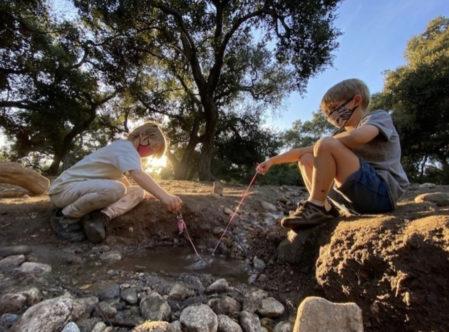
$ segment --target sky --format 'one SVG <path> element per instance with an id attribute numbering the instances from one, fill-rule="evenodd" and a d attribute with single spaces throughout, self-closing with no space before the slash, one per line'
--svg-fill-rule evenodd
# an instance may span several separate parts
<path id="1" fill-rule="evenodd" d="M 334 26 L 343 34 L 337 39 L 339 46 L 333 53 L 334 57 L 332 67 L 327 68 L 319 74 L 309 80 L 306 93 L 302 96 L 297 93 L 292 93 L 283 103 L 279 115 L 267 117 L 266 123 L 278 129 L 289 129 L 296 120 L 312 120 L 312 113 L 318 110 L 322 95 L 332 86 L 342 80 L 350 78 L 359 78 L 367 84 L 371 93 L 381 92 L 384 84 L 384 72 L 388 70 L 394 70 L 398 67 L 406 64 L 403 54 L 409 39 L 424 32 L 429 21 L 439 16 L 449 17 L 449 0 L 344 0 L 340 5 L 337 11 L 338 18 L 334 21 Z"/>

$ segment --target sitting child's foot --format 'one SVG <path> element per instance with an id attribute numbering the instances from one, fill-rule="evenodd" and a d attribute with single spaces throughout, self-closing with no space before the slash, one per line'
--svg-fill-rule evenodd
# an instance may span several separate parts
<path id="1" fill-rule="evenodd" d="M 107 215 L 97 210 L 90 213 L 83 218 L 82 223 L 85 233 L 89 241 L 93 243 L 98 243 L 103 241 L 106 237 L 107 226 L 108 226 L 110 219 Z"/>
<path id="2" fill-rule="evenodd" d="M 68 217 L 63 214 L 61 209 L 58 209 L 53 212 L 50 221 L 51 226 L 54 231 L 60 238 L 73 242 L 79 242 L 85 239 L 85 236 L 81 228 L 81 225 L 79 219 L 71 218 Z"/>
<path id="3" fill-rule="evenodd" d="M 326 221 L 333 219 L 338 216 L 338 210 L 332 206 L 330 211 L 326 211 L 325 207 L 316 205 L 311 202 L 303 200 L 298 204 L 298 208 L 293 212 L 291 212 L 289 216 L 282 218 L 281 222 L 281 226 L 284 228 L 292 229 L 296 231 L 297 230 L 309 228 L 320 224 Z"/>

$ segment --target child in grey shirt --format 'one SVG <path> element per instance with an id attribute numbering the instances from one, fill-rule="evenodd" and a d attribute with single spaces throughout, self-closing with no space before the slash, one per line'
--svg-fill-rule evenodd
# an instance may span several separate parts
<path id="1" fill-rule="evenodd" d="M 341 203 L 359 213 L 380 213 L 392 211 L 409 182 L 400 162 L 401 152 L 399 136 L 387 111 L 379 110 L 366 113 L 370 98 L 368 87 L 359 79 L 349 79 L 341 82 L 330 88 L 322 98 L 321 107 L 329 122 L 339 128 L 338 134 L 320 139 L 312 146 L 295 149 L 273 157 L 258 165 L 257 172 L 265 174 L 272 165 L 297 161 L 305 184 L 309 192 L 309 198 L 299 203 L 297 210 L 291 212 L 289 216 L 282 219 L 281 226 L 295 230 L 310 227 L 340 215 L 332 202 Z"/>

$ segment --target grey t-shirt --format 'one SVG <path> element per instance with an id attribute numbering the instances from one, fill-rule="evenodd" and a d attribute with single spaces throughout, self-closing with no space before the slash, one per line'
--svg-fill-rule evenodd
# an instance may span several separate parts
<path id="1" fill-rule="evenodd" d="M 377 173 L 386 182 L 392 203 L 394 206 L 405 190 L 409 183 L 407 176 L 400 162 L 401 154 L 401 150 L 399 136 L 394 126 L 391 116 L 385 110 L 376 110 L 364 115 L 358 125 L 360 127 L 367 125 L 376 126 L 379 130 L 379 135 L 369 142 L 359 147 L 352 149 L 355 154 L 360 157 L 373 167 Z"/>
<path id="2" fill-rule="evenodd" d="M 49 195 L 54 194 L 63 190 L 66 184 L 78 181 L 82 181 L 92 179 L 100 179 L 121 180 L 124 172 L 132 170 L 142 170 L 140 157 L 137 151 L 131 142 L 127 140 L 118 140 L 90 154 L 65 171 L 54 181 L 49 190 Z"/>

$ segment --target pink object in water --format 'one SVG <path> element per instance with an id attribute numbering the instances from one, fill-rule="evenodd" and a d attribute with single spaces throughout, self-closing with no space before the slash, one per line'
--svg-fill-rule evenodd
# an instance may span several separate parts
<path id="1" fill-rule="evenodd" d="M 185 223 L 181 213 L 180 212 L 177 216 L 178 225 L 176 226 L 178 226 L 179 234 L 182 234 L 185 228 Z"/>

